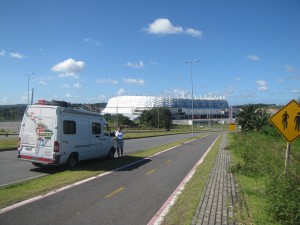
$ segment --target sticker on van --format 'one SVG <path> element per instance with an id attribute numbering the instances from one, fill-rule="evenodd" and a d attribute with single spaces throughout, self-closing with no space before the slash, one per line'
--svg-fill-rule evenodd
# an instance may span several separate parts
<path id="1" fill-rule="evenodd" d="M 44 119 L 35 115 L 33 111 L 29 114 L 26 115 L 36 124 L 36 131 L 37 139 L 36 148 L 36 152 L 40 151 L 47 143 L 52 138 L 53 132 L 51 129 L 50 130 L 46 124 L 45 125 Z"/>

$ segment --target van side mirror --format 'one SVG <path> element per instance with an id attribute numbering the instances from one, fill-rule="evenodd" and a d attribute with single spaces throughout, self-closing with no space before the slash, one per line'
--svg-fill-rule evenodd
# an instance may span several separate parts
<path id="1" fill-rule="evenodd" d="M 113 137 L 115 137 L 115 132 L 110 132 L 110 136 Z"/>

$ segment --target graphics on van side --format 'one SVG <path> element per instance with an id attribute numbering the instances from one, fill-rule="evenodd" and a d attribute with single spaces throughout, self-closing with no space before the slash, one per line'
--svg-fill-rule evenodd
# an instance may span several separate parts
<path id="1" fill-rule="evenodd" d="M 53 133 L 53 131 L 49 129 L 47 125 L 45 123 L 43 118 L 36 116 L 34 112 L 30 112 L 32 113 L 27 113 L 27 115 L 36 125 L 36 131 L 37 139 L 36 148 L 36 152 L 37 152 L 43 148 L 49 140 L 51 140 Z"/>

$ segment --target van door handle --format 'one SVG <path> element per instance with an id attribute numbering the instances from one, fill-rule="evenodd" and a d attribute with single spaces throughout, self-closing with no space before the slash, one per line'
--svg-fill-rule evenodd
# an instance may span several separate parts
<path id="1" fill-rule="evenodd" d="M 68 144 L 69 142 L 64 140 L 63 143 Z"/>
<path id="2" fill-rule="evenodd" d="M 97 135 L 96 138 L 97 138 L 101 137 Z"/>

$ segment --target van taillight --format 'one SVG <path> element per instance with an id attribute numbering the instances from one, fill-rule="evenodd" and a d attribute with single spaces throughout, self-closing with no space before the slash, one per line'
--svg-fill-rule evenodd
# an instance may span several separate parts
<path id="1" fill-rule="evenodd" d="M 60 148 L 59 144 L 56 140 L 54 143 L 54 152 L 59 152 Z"/>

